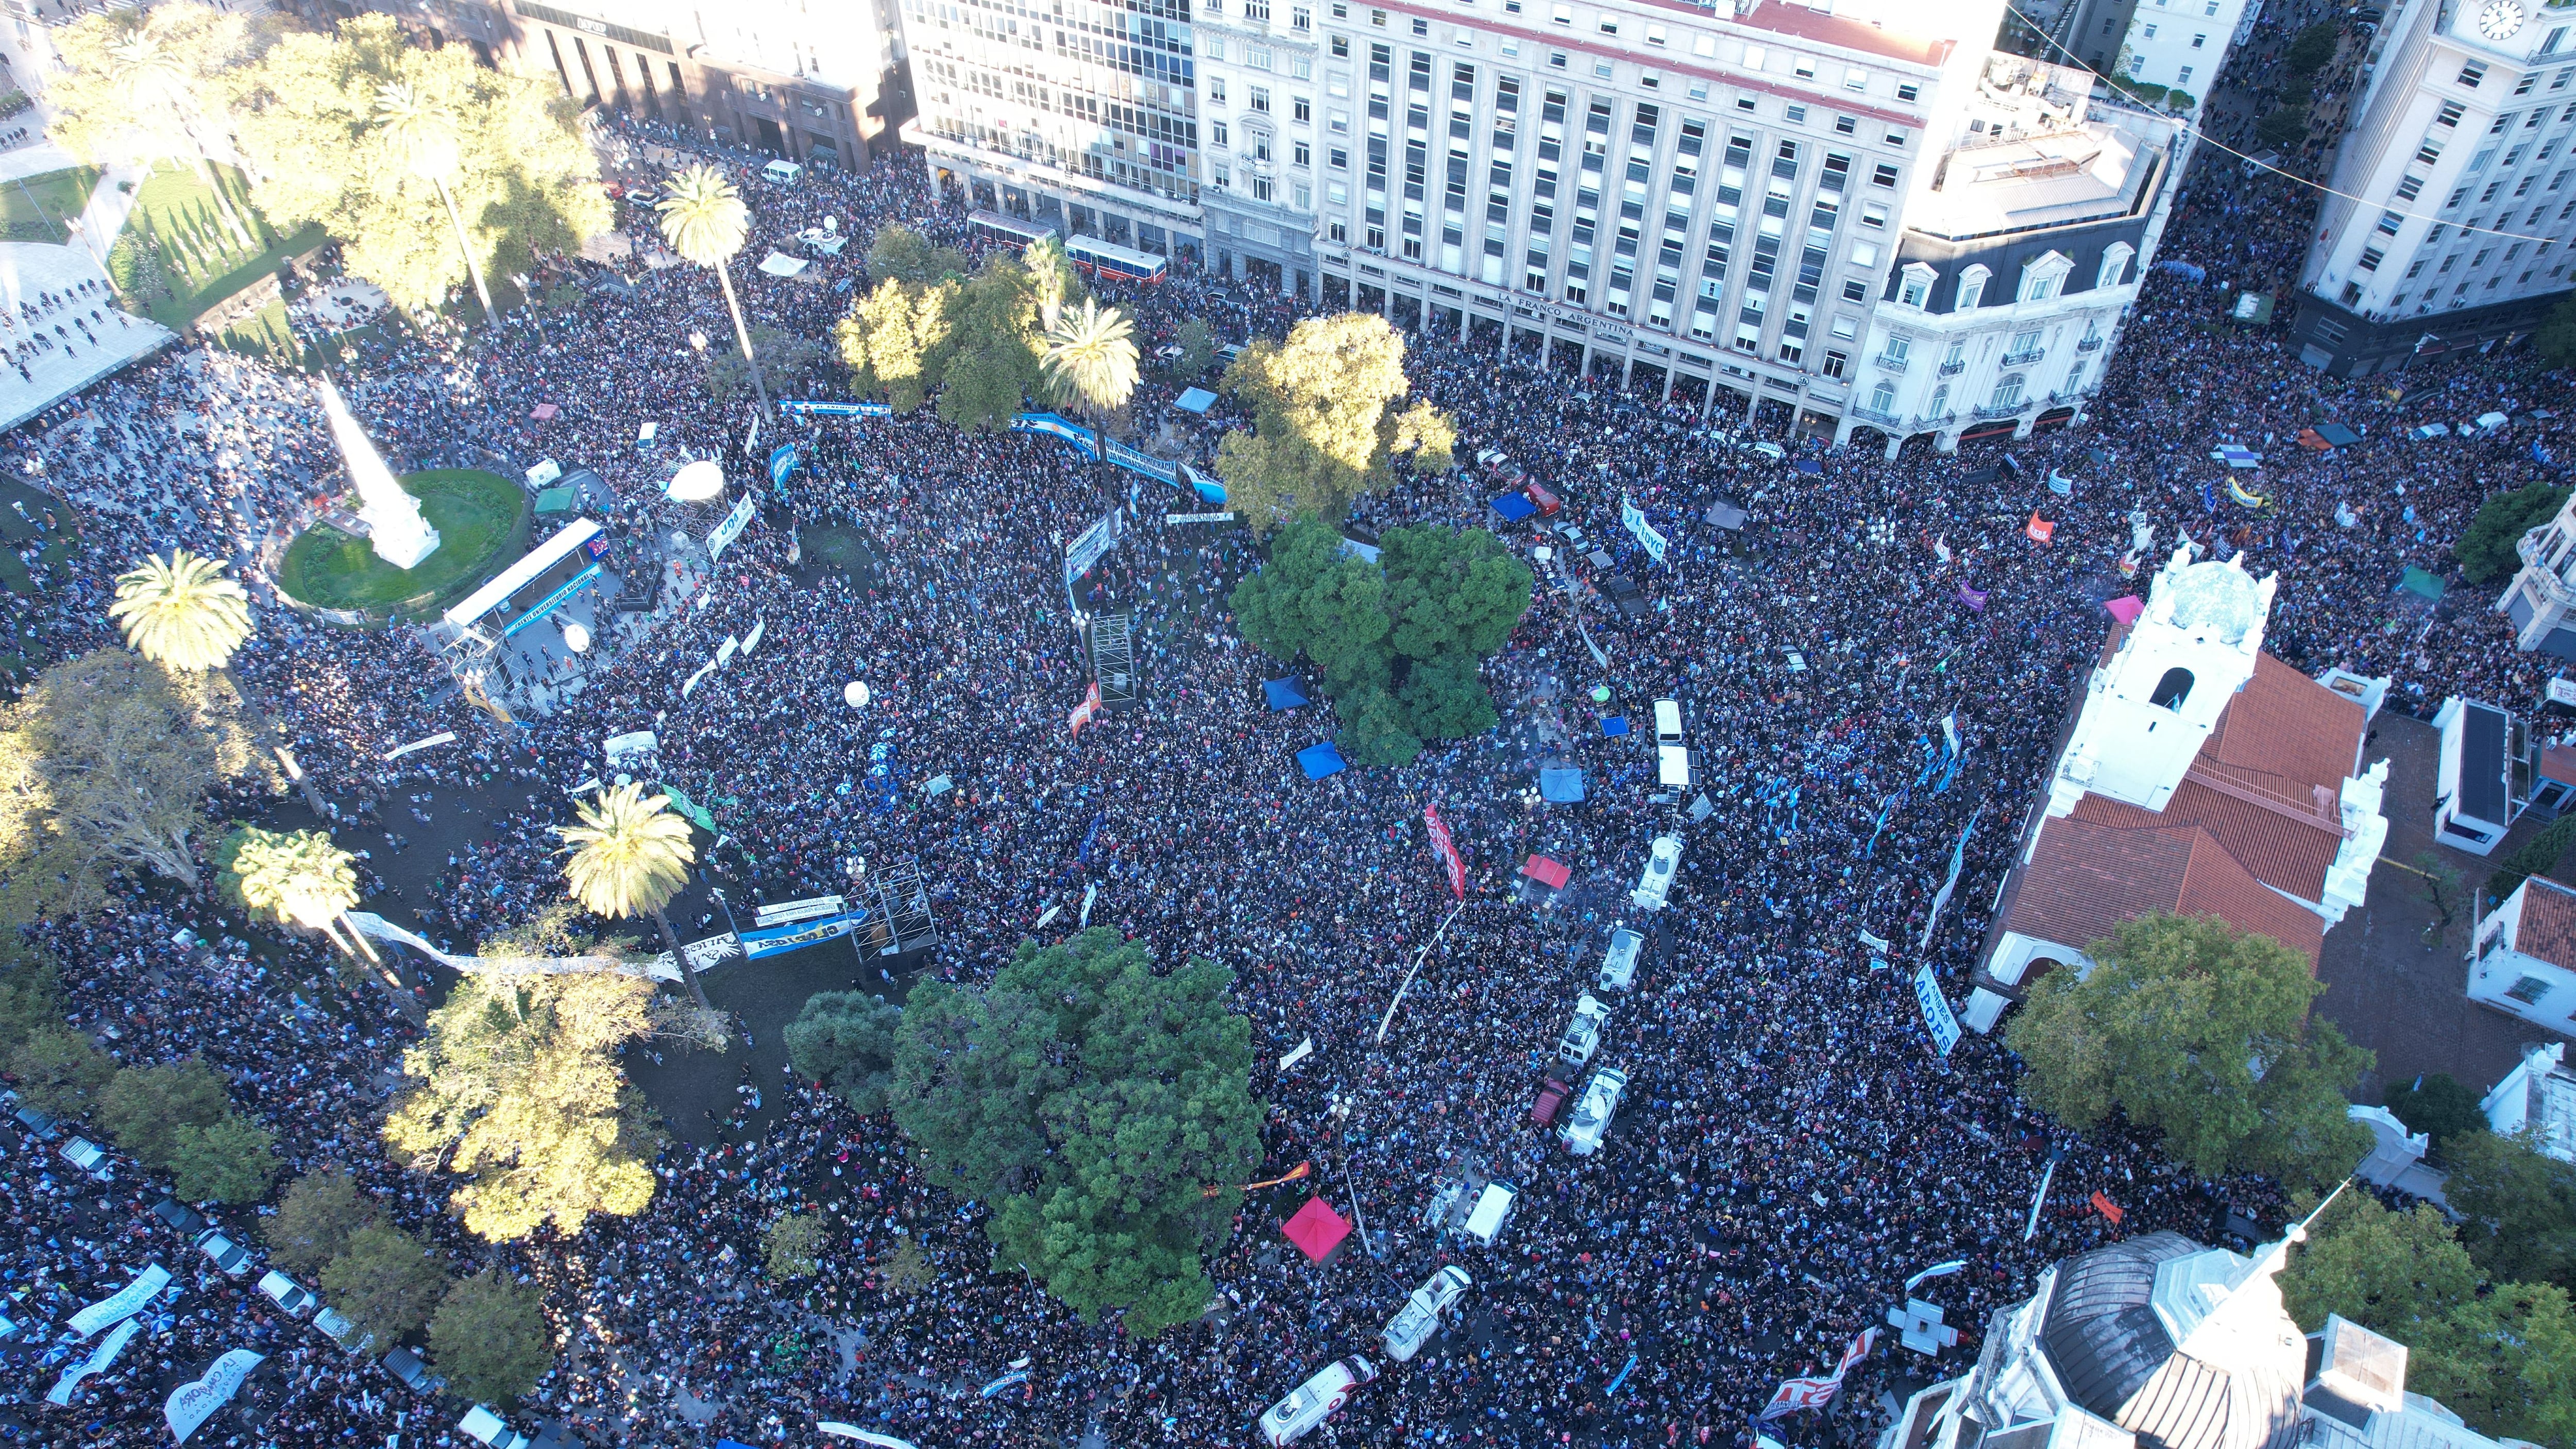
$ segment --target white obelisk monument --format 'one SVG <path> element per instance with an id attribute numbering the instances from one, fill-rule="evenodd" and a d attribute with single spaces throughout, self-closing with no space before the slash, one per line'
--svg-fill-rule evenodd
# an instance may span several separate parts
<path id="1" fill-rule="evenodd" d="M 345 465 L 361 497 L 360 515 L 369 524 L 372 547 L 378 556 L 399 569 L 411 570 L 440 547 L 440 535 L 423 517 L 417 500 L 403 489 L 349 411 L 327 374 L 318 377 L 318 386 L 330 428 Z"/>

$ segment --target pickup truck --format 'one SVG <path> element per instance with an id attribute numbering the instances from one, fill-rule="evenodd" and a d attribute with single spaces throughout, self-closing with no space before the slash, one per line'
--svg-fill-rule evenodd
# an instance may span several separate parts
<path id="1" fill-rule="evenodd" d="M 1390 1359 L 1403 1363 L 1415 1355 L 1440 1323 L 1443 1314 L 1473 1285 L 1469 1275 L 1456 1265 L 1445 1266 L 1409 1296 L 1407 1303 L 1382 1330 L 1381 1341 Z"/>

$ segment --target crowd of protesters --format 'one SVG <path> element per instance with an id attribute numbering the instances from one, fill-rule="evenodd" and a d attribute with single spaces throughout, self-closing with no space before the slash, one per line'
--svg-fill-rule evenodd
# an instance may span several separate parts
<path id="1" fill-rule="evenodd" d="M 495 1261 L 545 1289 L 558 1363 L 513 1418 L 588 1445 L 811 1444 L 827 1419 L 931 1445 L 1249 1443 L 1261 1408 L 1375 1331 L 1434 1267 L 1454 1260 L 1476 1280 L 1447 1333 L 1318 1431 L 1324 1443 L 1738 1443 L 1780 1379 L 1825 1367 L 1936 1261 L 1969 1266 L 1926 1287 L 1964 1339 L 1939 1365 L 1887 1348 L 1856 1367 L 1836 1411 L 1774 1425 L 1791 1442 L 1870 1437 L 1881 1392 L 1964 1367 L 1989 1317 L 2051 1260 L 2123 1232 L 2278 1217 L 2268 1183 L 2197 1181 L 2120 1133 L 2072 1138 L 2022 1103 L 1994 1038 L 1932 1052 L 1909 983 L 1921 960 L 1960 998 L 2052 736 L 2122 594 L 2184 542 L 2281 578 L 2267 644 L 2297 666 L 2393 677 L 2392 707 L 2425 714 L 2448 693 L 2528 708 L 2545 674 L 2456 573 L 2449 548 L 2496 490 L 2553 480 L 2568 390 L 2524 349 L 2420 363 L 2391 385 L 2326 378 L 2226 308 L 2291 283 L 2314 207 L 2291 183 L 2224 163 L 2197 167 L 2162 248 L 2206 275 L 2155 274 L 2081 425 L 1964 449 L 1830 447 L 1773 419 L 1573 378 L 1491 335 L 1414 334 L 1413 385 L 1457 419 L 1462 467 L 1364 501 L 1353 534 L 1422 522 L 1496 527 L 1540 578 L 1533 609 L 1485 673 L 1504 725 L 1396 768 L 1306 779 L 1292 756 L 1334 729 L 1325 708 L 1267 711 L 1260 682 L 1293 672 L 1234 633 L 1226 595 L 1259 556 L 1239 529 L 1164 519 L 1199 505 L 1042 437 L 961 435 L 933 418 L 763 422 L 702 384 L 733 332 L 711 277 L 661 256 L 647 208 L 620 203 L 634 265 L 550 264 L 549 302 L 480 337 L 388 326 L 344 346 L 343 390 L 397 467 L 561 461 L 601 472 L 621 569 L 664 569 L 663 540 L 709 522 L 658 492 L 680 457 L 718 456 L 763 517 L 723 559 L 694 564 L 694 597 L 624 629 L 554 712 L 502 727 L 467 705 L 412 628 L 351 632 L 299 618 L 263 581 L 278 547 L 343 491 L 306 378 L 214 350 L 186 351 L 94 386 L 7 441 L 34 590 L 6 601 L 21 673 L 111 642 L 101 607 L 135 556 L 179 544 L 240 562 L 262 626 L 237 667 L 369 851 L 371 905 L 460 951 L 555 898 L 565 792 L 601 772 L 604 736 L 655 729 L 660 774 L 721 817 L 700 874 L 744 904 L 850 889 L 865 862 L 917 861 L 942 932 L 925 972 L 976 981 L 1059 906 L 1177 958 L 1218 958 L 1253 1029 L 1269 1177 L 1309 1163 L 1295 1187 L 1253 1194 L 1212 1262 L 1209 1317 L 1148 1342 L 1071 1316 L 983 1239 L 983 1208 L 932 1189 L 891 1121 L 724 1058 L 744 1109 L 670 1141 L 644 1214 L 494 1249 L 445 1216 L 446 1183 L 390 1163 L 372 1134 L 418 1012 L 207 899 L 129 885 L 115 907 L 42 930 L 76 1026 L 127 1063 L 205 1057 L 298 1171 L 335 1163 L 461 1265 Z M 459 1443 L 454 1414 L 289 1319 L 147 1211 L 160 1192 L 130 1161 L 99 1183 L 28 1132 L 8 1138 L 0 1431 L 23 1443 L 155 1444 L 163 1398 L 228 1347 L 272 1356 L 200 1443 Z M 934 194 L 911 161 L 779 187 L 739 154 L 612 119 L 641 171 L 675 145 L 733 170 L 753 205 L 753 256 L 829 219 L 853 245 L 792 281 L 737 269 L 757 326 L 820 339 L 865 279 L 863 240 L 889 221 L 972 247 L 962 198 Z M 1604 1152 L 1576 1160 L 1529 1113 L 1555 1038 L 1618 920 L 1651 928 L 1647 959 L 1598 1048 L 1632 1083 Z M 1160 347 L 1198 316 L 1228 341 L 1279 335 L 1303 306 L 1187 267 L 1153 290 L 1105 286 Z M 59 1408 L 41 1400 L 71 1360 L 53 1325 L 157 1260 L 176 1276 L 136 1344 Z M 1133 612 L 1144 702 L 1068 733 L 1090 674 L 1069 610 Z M 1712 814 L 1659 798 L 1640 722 L 1659 697 L 1681 701 Z M 526 802 L 441 860 L 387 853 L 404 822 L 479 791 Z M 1520 1206 L 1492 1248 L 1469 1245 L 1425 1213 L 1446 1184 L 1514 1182 Z M 760 1229 L 784 1211 L 818 1211 L 835 1230 L 815 1276 L 774 1280 L 759 1267 Z M 1587 543 L 1500 521 L 1486 449 L 1550 487 Z M 1310 1193 L 1362 1227 L 1334 1262 L 1310 1265 L 1278 1231 Z M 1681 887 L 1649 923 L 1625 902 L 1653 834 L 1684 836 Z M 1148 443 L 1199 447 L 1236 417 L 1164 429 L 1181 377 L 1144 384 L 1133 415 Z M 1063 543 L 1113 508 L 1132 519 L 1119 549 L 1066 596 Z M 1436 804 L 1468 861 L 1466 901 L 1454 906 L 1421 824 Z M 1540 803 L 1541 765 L 1585 771 L 1584 804 Z M 2391 602 L 2410 566 L 2451 582 L 2440 607 Z M 2410 425 L 2510 415 L 2499 432 L 2415 441 Z M 683 680 L 757 625 L 765 642 L 684 695 Z M 1651 607 L 1628 620 L 1600 592 L 1609 573 L 1641 580 Z M 1530 854 L 1571 867 L 1562 892 L 1516 887 Z M 753 460 L 791 439 L 803 463 L 773 488 Z M 1659 564 L 1620 520 L 1627 500 L 1669 541 Z M 2234 498 L 2217 444 L 2262 454 Z M 1422 971 L 1378 1044 L 1394 983 L 1427 945 Z M 446 728 L 459 742 L 385 763 L 386 749 Z M 2326 421 L 2362 439 L 2328 451 L 2295 440 Z M 1961 884 L 1937 921 L 1933 899 L 1963 838 Z M 2022 1226 L 2049 1160 L 2056 1182 L 2033 1237 Z M 1707 520 L 1721 499 L 1750 514 L 1740 532 Z"/>

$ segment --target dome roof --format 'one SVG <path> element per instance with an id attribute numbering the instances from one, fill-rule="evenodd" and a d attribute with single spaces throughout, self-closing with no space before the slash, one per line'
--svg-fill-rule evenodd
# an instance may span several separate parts
<path id="1" fill-rule="evenodd" d="M 2271 1297 L 2289 1343 L 2299 1345 L 2279 1364 L 2269 1354 L 2225 1355 L 2222 1363 L 2183 1352 L 2169 1303 L 2159 1312 L 2158 1278 L 2169 1279 L 2168 1298 L 2183 1281 L 2209 1278 L 2191 1267 L 2244 1268 L 2244 1260 L 2169 1232 L 2159 1232 L 2069 1259 L 2057 1271 L 2039 1336 L 2056 1376 L 2069 1398 L 2081 1407 L 2134 1433 L 2143 1449 L 2290 1449 L 2299 1435 L 2300 1379 L 2304 1369 L 2304 1339 Z M 2213 1266 L 2186 1262 L 2205 1255 L 2226 1261 Z"/>
<path id="2" fill-rule="evenodd" d="M 2167 596 L 2173 624 L 2191 632 L 2212 634 L 2226 643 L 2239 643 L 2263 622 L 2267 606 L 2258 583 L 2235 563 L 2206 561 L 2167 571 L 2158 582 L 2159 592 Z"/>

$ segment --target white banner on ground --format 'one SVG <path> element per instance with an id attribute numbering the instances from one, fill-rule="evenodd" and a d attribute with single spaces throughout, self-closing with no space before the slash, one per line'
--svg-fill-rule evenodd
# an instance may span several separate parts
<path id="1" fill-rule="evenodd" d="M 712 968 L 743 957 L 743 952 L 732 935 L 726 934 L 688 943 L 681 948 L 687 958 L 692 974 L 700 974 Z M 681 978 L 669 952 L 662 952 L 653 959 L 649 973 L 659 979 L 677 982 Z"/>
<path id="2" fill-rule="evenodd" d="M 82 1381 L 106 1369 L 141 1328 L 141 1320 L 129 1317 L 104 1337 L 86 1359 L 66 1370 L 46 1397 L 48 1404 L 66 1406 Z"/>
<path id="3" fill-rule="evenodd" d="M 842 913 L 847 909 L 846 899 L 839 895 L 828 895 L 758 906 L 755 915 L 755 926 L 765 927 Z"/>
<path id="4" fill-rule="evenodd" d="M 1937 1278 L 1949 1276 L 1964 1270 L 1968 1265 L 1967 1260 L 1959 1259 L 1936 1264 L 1913 1275 L 1904 1283 L 1905 1291 L 1910 1295 L 1921 1283 Z"/>
<path id="5" fill-rule="evenodd" d="M 653 730 L 637 730 L 610 736 L 603 740 L 603 752 L 606 763 L 612 769 L 623 768 L 633 761 L 654 753 L 658 747 L 658 738 Z"/>
<path id="6" fill-rule="evenodd" d="M 1668 541 L 1648 523 L 1647 516 L 1622 494 L 1622 522 L 1638 540 L 1653 561 L 1660 565 L 1664 560 Z"/>
<path id="7" fill-rule="evenodd" d="M 1931 1035 L 1938 1054 L 1946 1058 L 1961 1039 L 1961 1028 L 1929 964 L 1919 964 L 1914 980 L 1914 987 L 1927 1029 Z"/>
<path id="8" fill-rule="evenodd" d="M 710 660 L 690 675 L 683 685 L 681 692 L 684 698 L 688 698 L 703 680 L 718 668 L 721 662 L 720 658 Z M 728 636 L 728 645 L 734 641 Z"/>
<path id="9" fill-rule="evenodd" d="M 1068 589 L 1116 545 L 1120 537 L 1123 513 L 1113 508 L 1092 524 L 1065 547 L 1064 582 Z"/>
<path id="10" fill-rule="evenodd" d="M 1279 1069 L 1285 1071 L 1315 1053 L 1316 1049 L 1312 1037 L 1308 1035 L 1298 1046 L 1282 1056 L 1279 1061 Z"/>
<path id="11" fill-rule="evenodd" d="M 741 648 L 740 639 L 735 635 L 730 633 L 720 645 L 714 659 L 714 664 L 720 668 L 729 662 Z"/>
<path id="12" fill-rule="evenodd" d="M 819 1432 L 829 1436 L 849 1439 L 881 1449 L 915 1449 L 911 1442 L 861 1429 L 853 1425 L 835 1421 L 818 1421 L 816 1427 Z"/>
<path id="13" fill-rule="evenodd" d="M 420 750 L 454 742 L 459 738 L 454 731 L 448 730 L 404 744 L 382 754 L 379 759 L 388 762 Z"/>
<path id="14" fill-rule="evenodd" d="M 743 637 L 740 653 L 747 656 L 754 652 L 765 635 L 765 618 L 756 619 L 754 626 Z"/>
<path id="15" fill-rule="evenodd" d="M 183 1445 L 192 1433 L 230 1400 L 265 1356 L 247 1349 L 234 1349 L 220 1356 L 199 1379 L 180 1386 L 165 1403 L 165 1416 L 177 1442 Z"/>
<path id="16" fill-rule="evenodd" d="M 68 1320 L 66 1327 L 75 1339 L 85 1339 L 93 1333 L 131 1317 L 138 1312 L 171 1281 L 171 1273 L 155 1262 L 123 1288 L 99 1302 L 83 1308 Z"/>
<path id="17" fill-rule="evenodd" d="M 667 964 L 667 956 L 659 963 L 632 963 L 603 955 L 551 958 L 459 956 L 441 950 L 422 937 L 373 913 L 352 911 L 346 918 L 360 933 L 377 940 L 402 944 L 458 972 L 491 975 L 534 974 L 576 974 L 611 971 L 621 974 L 647 976 L 676 983 L 681 979 L 677 970 Z"/>
<path id="18" fill-rule="evenodd" d="M 736 540 L 756 515 L 756 505 L 753 497 L 747 492 L 711 533 L 708 539 L 709 560 L 720 559 L 722 553 Z"/>

